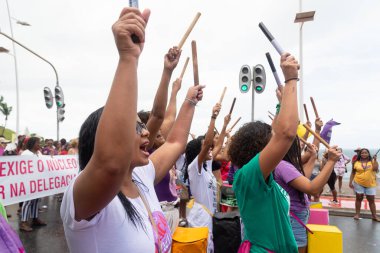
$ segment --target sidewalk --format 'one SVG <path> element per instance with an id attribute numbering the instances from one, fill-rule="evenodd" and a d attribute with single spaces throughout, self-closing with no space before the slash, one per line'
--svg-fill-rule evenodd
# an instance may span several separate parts
<path id="1" fill-rule="evenodd" d="M 344 194 L 338 194 L 338 204 L 331 204 L 330 202 L 332 199 L 332 194 L 326 191 L 330 188 L 326 185 L 320 199 L 322 203 L 323 207 L 329 209 L 331 215 L 343 216 L 352 217 L 355 215 L 355 194 L 353 190 L 348 187 L 348 182 L 343 181 L 342 190 Z M 367 199 L 364 197 L 361 208 L 361 218 L 371 218 L 371 214 L 368 203 Z M 378 183 L 376 196 L 375 201 L 377 213 L 380 215 L 380 185 Z M 338 191 L 338 183 L 336 183 L 336 188 Z"/>

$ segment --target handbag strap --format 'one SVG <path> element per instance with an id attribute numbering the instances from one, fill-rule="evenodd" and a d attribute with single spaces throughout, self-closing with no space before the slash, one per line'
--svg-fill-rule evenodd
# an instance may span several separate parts
<path id="1" fill-rule="evenodd" d="M 299 223 L 309 232 L 312 234 L 314 234 L 299 218 L 291 211 L 290 210 L 290 215 Z"/>
<path id="2" fill-rule="evenodd" d="M 143 203 L 148 213 L 150 221 L 154 230 L 156 233 L 158 241 L 158 252 L 161 253 L 162 253 L 161 242 L 157 227 L 157 225 L 154 219 L 150 208 L 146 200 L 144 195 L 141 193 L 140 189 L 136 184 L 138 191 L 139 195 L 142 200 Z"/>

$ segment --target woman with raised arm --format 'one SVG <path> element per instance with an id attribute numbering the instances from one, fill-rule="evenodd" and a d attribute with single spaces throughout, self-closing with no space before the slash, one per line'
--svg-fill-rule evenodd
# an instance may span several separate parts
<path id="1" fill-rule="evenodd" d="M 360 215 L 361 203 L 365 194 L 369 204 L 372 215 L 372 220 L 379 222 L 380 220 L 376 213 L 376 208 L 375 199 L 377 182 L 376 179 L 376 174 L 379 170 L 379 166 L 376 155 L 372 158 L 368 149 L 362 148 L 358 153 L 357 158 L 353 164 L 353 169 L 351 173 L 349 185 L 350 188 L 354 189 L 356 196 L 355 208 L 356 212 L 354 219 L 359 221 Z"/>
<path id="2" fill-rule="evenodd" d="M 283 90 L 281 107 L 278 115 L 271 126 L 261 122 L 251 122 L 242 126 L 233 137 L 228 151 L 232 163 L 239 168 L 235 174 L 233 186 L 244 225 L 244 241 L 242 247 L 250 246 L 250 252 L 267 252 L 273 251 L 277 253 L 298 253 L 297 246 L 291 227 L 289 216 L 289 195 L 273 179 L 272 172 L 283 158 L 291 146 L 296 135 L 298 123 L 297 90 L 298 70 L 299 66 L 294 57 L 287 53 L 281 56 L 281 66 L 286 80 Z"/>
<path id="3" fill-rule="evenodd" d="M 147 150 L 149 133 L 144 125 L 137 116 L 137 70 L 138 60 L 143 48 L 143 43 L 145 39 L 145 27 L 149 17 L 150 11 L 145 9 L 141 14 L 137 8 L 125 8 L 122 12 L 119 19 L 113 26 L 113 30 L 120 57 L 114 80 L 105 106 L 92 113 L 82 125 L 79 136 L 79 162 L 81 171 L 66 190 L 61 207 L 61 216 L 70 252 L 91 253 L 111 252 L 115 253 L 136 252 L 152 253 L 157 252 L 166 253 L 170 251 L 171 245 L 171 235 L 154 190 L 154 183 L 160 181 L 185 147 L 196 103 L 202 98 L 202 86 L 193 86 L 189 89 L 186 99 L 182 105 L 178 117 L 166 142 L 150 156 Z M 131 35 L 139 37 L 140 43 L 133 43 Z"/>
<path id="4" fill-rule="evenodd" d="M 308 144 L 307 152 L 310 153 L 310 158 L 306 164 L 302 164 L 301 159 L 301 152 L 299 140 L 297 136 L 292 145 L 283 159 L 276 167 L 274 174 L 275 181 L 289 194 L 290 200 L 290 219 L 292 228 L 298 247 L 298 252 L 302 253 L 306 252 L 307 246 L 307 232 L 304 226 L 309 221 L 309 210 L 310 202 L 307 194 L 314 195 L 319 193 L 327 182 L 337 160 L 339 160 L 341 153 L 335 146 L 330 148 L 328 151 L 328 159 L 323 169 L 317 177 L 311 182 L 304 169 L 308 168 L 311 171 L 315 162 L 317 153 L 315 145 Z M 304 223 L 302 224 L 297 220 L 299 219 Z"/>

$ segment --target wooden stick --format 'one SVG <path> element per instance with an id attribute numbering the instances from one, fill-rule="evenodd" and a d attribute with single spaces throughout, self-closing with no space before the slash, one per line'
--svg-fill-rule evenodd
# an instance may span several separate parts
<path id="1" fill-rule="evenodd" d="M 313 131 L 307 124 L 303 124 L 304 127 L 313 135 L 314 135 L 314 137 L 318 139 L 325 147 L 329 149 L 330 147 L 328 143 L 321 137 L 320 136 L 320 135 Z"/>
<path id="2" fill-rule="evenodd" d="M 195 86 L 199 85 L 199 81 L 198 66 L 197 54 L 196 41 L 192 41 L 191 45 L 192 47 L 192 52 L 193 68 L 194 80 L 194 84 Z"/>
<path id="3" fill-rule="evenodd" d="M 182 80 L 186 70 L 188 63 L 190 58 L 188 57 L 187 57 L 183 68 L 181 73 L 180 78 Z"/>
<path id="4" fill-rule="evenodd" d="M 319 117 L 315 103 L 313 97 L 310 97 L 311 102 L 313 107 L 316 118 L 320 118 Z"/>
<path id="5" fill-rule="evenodd" d="M 219 104 L 222 104 L 223 99 L 225 95 L 227 87 L 224 87 L 221 97 L 220 96 Z"/>
<path id="6" fill-rule="evenodd" d="M 269 114 L 268 116 L 273 122 L 274 118 L 272 118 Z"/>
<path id="7" fill-rule="evenodd" d="M 275 116 L 272 112 L 268 111 L 268 112 L 274 119 Z"/>
<path id="8" fill-rule="evenodd" d="M 307 141 L 301 137 L 299 137 L 299 140 L 305 144 L 306 145 L 307 145 Z"/>
<path id="9" fill-rule="evenodd" d="M 235 97 L 231 106 L 229 114 L 231 115 L 234 108 L 235 103 L 236 101 L 236 97 Z"/>
<path id="10" fill-rule="evenodd" d="M 241 119 L 241 117 L 239 117 L 234 123 L 230 129 L 231 131 Z"/>
<path id="11" fill-rule="evenodd" d="M 307 109 L 306 104 L 304 104 L 304 108 L 305 114 L 307 121 L 308 122 L 310 122 L 308 113 Z"/>
<path id="12" fill-rule="evenodd" d="M 201 15 L 201 14 L 202 13 L 198 12 L 190 25 L 182 38 L 178 46 L 179 49 L 181 49 L 189 35 L 197 22 Z"/>
<path id="13" fill-rule="evenodd" d="M 215 126 L 214 127 L 214 128 L 217 134 L 219 134 L 219 132 Z"/>

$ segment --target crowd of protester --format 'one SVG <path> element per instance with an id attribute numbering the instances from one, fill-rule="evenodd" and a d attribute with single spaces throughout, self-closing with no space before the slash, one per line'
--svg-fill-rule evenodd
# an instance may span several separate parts
<path id="1" fill-rule="evenodd" d="M 150 11 L 125 8 L 112 28 L 119 55 L 119 60 L 106 104 L 89 115 L 81 127 L 78 139 L 57 141 L 35 137 L 19 136 L 17 148 L 5 151 L 3 155 L 57 155 L 78 154 L 80 172 L 66 190 L 62 200 L 60 211 L 66 238 L 70 252 L 171 252 L 172 236 L 178 226 L 208 226 L 207 252 L 214 252 L 213 216 L 221 210 L 221 190 L 224 184 L 231 184 L 237 205 L 229 204 L 227 211 L 239 209 L 243 226 L 242 247 L 248 246 L 252 252 L 307 252 L 307 232 L 303 224 L 308 223 L 311 195 L 317 201 L 325 184 L 329 185 L 336 201 L 335 184 L 338 178 L 341 193 L 341 178 L 350 159 L 343 155 L 340 148 L 333 146 L 324 152 L 319 160 L 320 141 L 316 138 L 305 144 L 299 140 L 308 137 L 308 132 L 302 137 L 297 136 L 297 128 L 299 124 L 297 102 L 298 61 L 289 53 L 282 54 L 280 63 L 285 82 L 277 88 L 276 95 L 278 100 L 277 111 L 271 125 L 258 121 L 245 123 L 234 135 L 229 127 L 231 114 L 224 115 L 224 121 L 220 133 L 215 130 L 215 123 L 221 112 L 222 104 L 218 103 L 210 110 L 210 120 L 204 130 L 205 134 L 197 137 L 189 134 L 196 106 L 202 100 L 204 85 L 197 85 L 189 87 L 186 96 L 180 99 L 180 107 L 177 114 L 177 95 L 183 81 L 178 77 L 173 83 L 170 97 L 168 91 L 171 78 L 181 56 L 181 50 L 176 47 L 170 48 L 164 58 L 164 67 L 153 104 L 150 110 L 137 112 L 138 90 L 142 89 L 138 82 L 138 64 L 145 40 L 145 28 L 149 19 Z M 350 182 L 356 193 L 356 212 L 355 219 L 359 219 L 361 202 L 365 194 L 369 202 L 374 220 L 378 221 L 374 201 L 378 164 L 375 156 L 371 157 L 367 149 L 360 149 L 353 166 Z M 21 207 L 20 230 L 31 232 L 34 226 L 42 226 L 47 224 L 38 218 L 38 199 L 24 202 Z M 182 211 L 191 197 L 204 210 L 196 215 Z M 315 132 L 320 133 L 323 123 L 318 117 L 315 122 Z M 8 141 L 1 138 L 2 144 Z M 32 217 L 32 223 L 27 222 Z"/>

